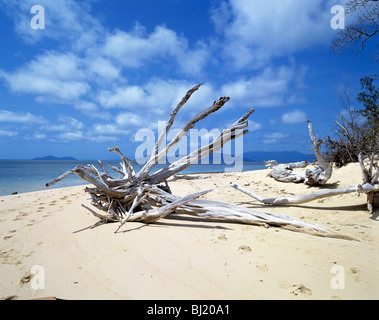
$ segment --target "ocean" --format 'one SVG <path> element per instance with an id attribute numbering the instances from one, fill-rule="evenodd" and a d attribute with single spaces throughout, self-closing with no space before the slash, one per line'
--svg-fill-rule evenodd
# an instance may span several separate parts
<path id="1" fill-rule="evenodd" d="M 0 196 L 6 195 L 10 195 L 15 192 L 21 193 L 64 187 L 88 184 L 87 182 L 79 178 L 75 175 L 70 176 L 57 183 L 53 186 L 47 188 L 45 184 L 53 180 L 68 170 L 80 164 L 84 165 L 91 164 L 95 165 L 99 169 L 98 161 L 90 160 L 4 160 L 0 160 Z M 180 173 L 198 173 L 223 172 L 234 167 L 221 164 L 193 164 Z M 243 171 L 260 170 L 266 168 L 263 162 L 244 162 L 243 167 Z M 118 174 L 111 169 L 107 165 L 119 167 L 120 161 L 107 161 L 102 161 L 108 172 L 117 178 Z M 159 164 L 151 171 L 153 172 L 167 165 Z M 142 166 L 135 162 L 134 167 L 136 173 Z"/>

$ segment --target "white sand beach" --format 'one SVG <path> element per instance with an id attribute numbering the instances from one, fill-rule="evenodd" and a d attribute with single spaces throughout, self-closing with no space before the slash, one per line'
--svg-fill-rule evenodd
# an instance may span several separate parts
<path id="1" fill-rule="evenodd" d="M 224 186 L 232 182 L 265 197 L 275 197 L 281 195 L 299 195 L 321 189 L 302 184 L 282 183 L 266 176 L 268 170 L 207 174 L 210 178 L 199 180 L 179 180 L 169 184 L 174 195 L 183 195 L 213 188 L 213 192 L 206 194 L 204 198 L 232 203 L 269 212 L 283 213 L 339 232 L 358 239 L 354 241 L 319 237 L 273 227 L 267 228 L 185 216 L 171 215 L 150 225 L 133 222 L 125 224 L 118 234 L 114 234 L 115 224 L 103 225 L 93 229 L 88 228 L 98 220 L 80 205 L 89 203 L 83 186 L 47 190 L 10 196 L 0 197 L 0 299 L 30 299 L 51 296 L 63 299 L 379 299 L 379 209 L 372 215 L 366 211 L 366 195 L 358 197 L 354 193 L 313 201 L 305 204 L 286 207 L 265 206 L 242 193 Z M 356 185 L 362 181 L 359 164 L 350 164 L 340 169 L 335 169 L 326 187 L 342 187 Z M 45 273 L 36 286 L 32 272 L 36 266 Z"/>

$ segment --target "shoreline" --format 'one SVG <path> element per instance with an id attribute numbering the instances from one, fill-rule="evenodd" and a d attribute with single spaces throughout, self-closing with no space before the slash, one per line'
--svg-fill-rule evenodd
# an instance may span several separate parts
<path id="1" fill-rule="evenodd" d="M 18 172 L 18 175 L 8 181 L 2 181 L 2 185 L 0 185 L 0 197 L 3 196 L 12 195 L 12 193 L 17 192 L 17 194 L 21 194 L 36 191 L 41 191 L 46 189 L 45 184 L 53 179 L 54 179 L 62 174 L 66 171 L 74 167 L 70 165 L 60 170 L 55 170 L 55 173 L 50 172 L 48 176 L 42 182 L 39 174 L 33 179 L 25 182 L 24 178 L 21 181 L 22 173 Z M 191 175 L 195 174 L 212 173 L 217 173 L 230 172 L 225 170 L 230 165 L 220 164 L 197 164 L 191 166 L 189 172 L 178 173 L 180 174 Z M 59 183 L 64 187 L 69 187 L 88 184 L 74 175 L 73 175 Z M 263 162 L 245 162 L 244 165 L 248 169 L 239 172 L 261 170 L 265 170 Z M 60 161 L 52 160 L 27 160 L 32 163 L 42 163 L 45 161 L 48 163 L 58 164 L 60 163 L 69 164 L 73 162 L 77 163 L 86 164 L 78 160 L 58 160 Z M 198 165 L 210 171 L 190 171 L 192 170 L 199 170 Z M 223 171 L 211 171 L 212 167 L 220 167 L 217 169 L 225 169 Z M 61 188 L 58 184 L 49 188 Z M 250 169 L 255 166 L 263 168 L 257 169 Z M 97 161 L 92 161 L 94 165 L 97 165 Z M 18 180 L 20 180 L 18 184 L 12 185 Z M 37 172 L 39 172 L 42 168 L 38 168 Z M 43 170 L 40 174 L 46 174 Z M 162 163 L 157 166 L 164 166 Z M 119 161 L 113 161 L 115 162 L 120 163 Z M 138 166 L 137 170 L 140 170 Z M 187 167 L 184 171 L 188 169 Z"/>
<path id="2" fill-rule="evenodd" d="M 64 299 L 305 299 L 379 299 L 379 234 L 378 209 L 372 217 L 365 209 L 365 197 L 352 194 L 317 200 L 303 205 L 283 207 L 266 206 L 235 190 L 223 187 L 231 182 L 236 183 L 262 196 L 272 197 L 280 195 L 303 194 L 320 188 L 299 184 L 278 182 L 266 175 L 268 169 L 254 171 L 189 174 L 187 175 L 210 175 L 210 178 L 198 180 L 179 180 L 169 183 L 172 192 L 179 196 L 208 189 L 215 189 L 205 196 L 206 199 L 233 203 L 238 205 L 265 211 L 285 214 L 332 229 L 355 238 L 360 241 L 323 238 L 273 227 L 267 228 L 181 215 L 171 215 L 153 224 L 127 223 L 117 235 L 113 233 L 116 225 L 112 223 L 89 229 L 98 219 L 80 205 L 89 203 L 88 196 L 84 191 L 84 185 L 49 189 L 0 197 L 0 232 L 2 236 L 0 248 L 0 298 L 30 299 L 51 296 Z M 343 187 L 360 183 L 361 179 L 359 164 L 352 164 L 334 171 L 329 184 L 334 187 Z M 44 288 L 33 289 L 32 266 L 41 266 L 44 271 Z M 333 277 L 337 276 L 336 269 L 343 272 L 344 288 L 333 288 Z"/>

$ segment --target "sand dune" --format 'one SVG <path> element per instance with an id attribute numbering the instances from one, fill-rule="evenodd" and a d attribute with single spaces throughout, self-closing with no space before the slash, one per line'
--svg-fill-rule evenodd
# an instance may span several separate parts
<path id="1" fill-rule="evenodd" d="M 114 234 L 115 224 L 110 224 L 91 229 L 87 228 L 98 220 L 80 205 L 89 202 L 82 186 L 50 190 L 0 197 L 0 299 L 28 299 L 52 296 L 64 299 L 379 299 L 379 232 L 378 209 L 374 215 L 367 214 L 365 206 L 365 195 L 358 197 L 354 194 L 344 195 L 318 200 L 302 205 L 287 207 L 268 207 L 233 189 L 223 187 L 231 182 L 236 183 L 262 196 L 297 195 L 320 189 L 302 184 L 280 183 L 266 176 L 267 170 L 256 171 L 211 174 L 209 179 L 171 182 L 170 186 L 175 195 L 184 195 L 212 188 L 216 189 L 205 198 L 289 215 L 324 226 L 355 238 L 359 241 L 323 238 L 272 227 L 268 228 L 172 215 L 154 224 L 127 223 L 118 234 Z M 335 187 L 355 185 L 361 182 L 359 164 L 351 164 L 335 171 L 328 185 Z"/>

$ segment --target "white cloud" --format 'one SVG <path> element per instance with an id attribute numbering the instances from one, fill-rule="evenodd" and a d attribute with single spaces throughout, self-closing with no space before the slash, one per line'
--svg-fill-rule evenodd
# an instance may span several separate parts
<path id="1" fill-rule="evenodd" d="M 100 135 L 96 135 L 98 136 L 88 136 L 86 139 L 89 141 L 98 143 L 111 142 L 116 142 L 120 139 L 119 138 L 118 136 Z"/>
<path id="2" fill-rule="evenodd" d="M 64 53 L 49 51 L 42 55 L 40 55 L 28 65 L 28 71 L 32 73 L 41 77 L 51 78 L 55 78 L 63 80 L 82 80 L 85 76 L 83 71 L 81 67 L 81 62 L 79 58 L 75 55 L 71 53 Z"/>
<path id="3" fill-rule="evenodd" d="M 75 108 L 86 113 L 91 114 L 98 111 L 98 108 L 96 104 L 92 102 L 81 100 L 82 101 L 78 101 L 75 105 Z"/>
<path id="4" fill-rule="evenodd" d="M 95 135 L 117 135 L 119 136 L 125 134 L 127 135 L 131 132 L 128 130 L 120 131 L 116 124 L 112 123 L 108 124 L 103 124 L 96 123 L 93 127 L 93 131 Z"/>
<path id="5" fill-rule="evenodd" d="M 291 124 L 302 123 L 307 121 L 307 117 L 305 112 L 297 109 L 296 110 L 282 114 L 282 122 L 286 124 Z"/>
<path id="6" fill-rule="evenodd" d="M 119 30 L 112 34 L 106 39 L 103 50 L 103 54 L 108 57 L 114 58 L 116 59 L 125 66 L 135 68 L 140 67 L 144 61 L 152 57 L 153 54 L 162 54 L 166 51 L 168 51 L 168 44 L 174 39 L 175 41 L 175 34 L 171 31 L 167 30 L 166 35 L 166 39 L 161 37 L 161 35 L 165 29 L 161 27 L 156 29 L 154 33 L 149 36 L 147 36 L 140 25 L 137 25 L 132 32 L 127 32 Z"/>
<path id="7" fill-rule="evenodd" d="M 96 18 L 90 14 L 91 1 L 59 0 L 42 0 L 37 3 L 45 8 L 45 30 L 34 30 L 30 25 L 31 16 L 30 9 L 36 4 L 34 0 L 0 0 L 0 4 L 6 13 L 13 19 L 16 31 L 26 43 L 31 44 L 37 43 L 46 38 L 51 39 L 59 44 L 59 48 L 81 55 L 87 63 L 88 71 L 105 81 L 113 80 L 119 77 L 121 70 L 119 66 L 136 69 L 152 63 L 157 64 L 164 62 L 171 66 L 173 71 L 187 75 L 197 75 L 202 72 L 209 57 L 209 47 L 204 41 L 200 40 L 190 47 L 187 38 L 178 34 L 173 30 L 159 24 L 151 33 L 146 32 L 145 28 L 137 22 L 132 30 L 126 31 L 118 29 L 109 30 Z"/>
<path id="8" fill-rule="evenodd" d="M 147 34 L 145 28 L 138 24 L 136 24 L 133 30 L 129 32 L 117 30 L 108 36 L 105 41 L 102 52 L 106 57 L 115 59 L 126 68 L 138 68 L 142 67 L 147 63 L 156 63 L 162 61 L 167 61 L 172 62 L 172 58 L 180 67 L 180 71 L 189 75 L 199 74 L 202 70 L 208 58 L 208 49 L 205 43 L 200 41 L 196 45 L 194 49 L 189 48 L 187 39 L 176 34 L 176 32 L 163 26 L 157 26 L 152 33 Z"/>
<path id="9" fill-rule="evenodd" d="M 330 27 L 330 9 L 334 0 L 315 0 L 305 3 L 293 0 L 276 1 L 272 0 L 261 1 L 241 0 L 231 0 L 222 2 L 212 10 L 212 18 L 218 31 L 225 37 L 223 49 L 227 57 L 232 58 L 234 66 L 240 68 L 259 68 L 275 57 L 282 57 L 318 44 L 327 44 L 334 35 L 333 31 Z"/>
<path id="10" fill-rule="evenodd" d="M 83 131 L 68 131 L 70 132 L 65 132 L 57 135 L 56 138 L 63 141 L 80 141 L 85 140 L 85 137 Z"/>
<path id="11" fill-rule="evenodd" d="M 41 124 L 46 122 L 46 120 L 41 116 L 36 116 L 30 113 L 20 112 L 14 112 L 6 110 L 0 110 L 0 122 L 19 123 L 20 123 Z"/>
<path id="12" fill-rule="evenodd" d="M 38 101 L 52 101 L 58 103 L 70 102 L 78 99 L 88 91 L 90 87 L 85 80 L 85 75 L 80 65 L 80 61 L 74 54 L 65 54 L 53 52 L 47 52 L 33 60 L 26 66 L 19 69 L 13 73 L 8 73 L 0 70 L 0 77 L 6 80 L 12 91 L 20 93 L 27 93 L 36 95 Z"/>
<path id="13" fill-rule="evenodd" d="M 58 121 L 64 123 L 64 125 L 72 129 L 79 130 L 84 129 L 84 124 L 80 121 L 70 116 L 64 115 L 62 115 L 58 117 Z"/>
<path id="14" fill-rule="evenodd" d="M 45 140 L 47 137 L 45 134 L 37 133 L 36 132 L 33 136 L 33 140 Z"/>
<path id="15" fill-rule="evenodd" d="M 1 130 L 0 128 L 0 137 L 13 137 L 18 135 L 18 133 L 14 131 L 8 130 Z"/>
<path id="16" fill-rule="evenodd" d="M 104 90 L 99 93 L 98 98 L 99 103 L 105 108 L 121 108 L 130 110 L 134 112 L 147 112 L 160 115 L 171 111 L 173 108 L 181 99 L 190 88 L 195 85 L 185 81 L 169 80 L 165 80 L 154 78 L 140 86 L 134 85 L 130 85 L 122 87 L 118 87 L 111 90 Z M 199 93 L 204 89 L 203 87 L 199 89 Z M 197 94 L 197 91 L 193 96 L 194 98 Z"/>
<path id="17" fill-rule="evenodd" d="M 119 77 L 120 75 L 120 68 L 118 68 L 110 61 L 109 60 L 99 56 L 95 56 L 93 57 L 89 57 L 87 58 L 88 62 L 88 71 L 91 72 L 100 78 L 96 80 L 101 83 L 104 79 L 107 80 L 113 80 Z"/>
<path id="18" fill-rule="evenodd" d="M 116 116 L 116 124 L 122 128 L 136 128 L 142 125 L 143 125 L 144 121 L 140 116 L 135 113 L 128 112 L 124 112 L 119 114 Z"/>
<path id="19" fill-rule="evenodd" d="M 261 129 L 262 127 L 263 126 L 259 123 L 251 120 L 249 120 L 248 124 L 248 128 L 250 132 L 253 132 Z"/>
<path id="20" fill-rule="evenodd" d="M 65 142 L 86 141 L 99 143 L 108 142 L 113 142 L 118 140 L 118 136 L 104 135 L 99 134 L 97 135 L 93 135 L 93 134 L 89 132 L 85 132 L 81 130 L 76 130 L 74 131 L 70 131 L 61 133 L 56 136 L 52 139 L 51 140 L 57 142 L 55 141 Z"/>
<path id="21" fill-rule="evenodd" d="M 144 128 L 153 129 L 154 123 L 156 121 L 150 121 L 150 117 L 143 117 L 135 113 L 129 112 L 121 112 L 115 116 L 114 122 L 108 123 L 98 123 L 94 124 L 91 130 L 91 134 L 94 136 L 130 136 L 132 139 L 133 134 L 140 129 Z"/>
<path id="22" fill-rule="evenodd" d="M 273 132 L 269 134 L 264 134 L 263 139 L 264 140 L 262 140 L 264 144 L 271 144 L 276 143 L 281 140 L 289 136 L 287 135 L 289 134 L 285 134 L 277 132 Z"/>
<path id="23" fill-rule="evenodd" d="M 80 100 L 73 102 L 73 107 L 83 113 L 86 117 L 93 119 L 99 118 L 105 121 L 111 119 L 111 115 L 109 112 L 102 110 L 93 102 L 88 101 L 84 100 Z"/>
<path id="24" fill-rule="evenodd" d="M 190 99 L 176 119 L 176 126 L 181 123 L 182 113 L 188 119 L 188 114 L 194 114 L 209 106 L 220 96 L 230 96 L 230 100 L 223 109 L 234 107 L 243 108 L 281 106 L 297 103 L 303 99 L 300 90 L 304 85 L 306 66 L 296 66 L 293 59 L 288 67 L 261 64 L 275 57 L 282 57 L 315 44 L 324 42 L 325 30 L 323 25 L 315 26 L 326 19 L 319 9 L 324 7 L 320 0 L 301 5 L 289 0 L 273 2 L 269 0 L 264 2 L 240 0 L 221 1 L 212 12 L 216 27 L 223 36 L 216 39 L 200 39 L 192 45 L 185 36 L 163 25 L 157 26 L 150 32 L 137 23 L 132 30 L 108 30 L 89 14 L 90 1 L 80 2 L 72 0 L 38 1 L 46 10 L 46 29 L 38 32 L 30 28 L 30 9 L 35 3 L 31 0 L 0 0 L 8 8 L 9 14 L 15 21 L 16 30 L 26 42 L 34 44 L 43 39 L 56 40 L 56 51 L 44 51 L 12 72 L 0 70 L 0 76 L 13 92 L 33 95 L 39 103 L 66 103 L 91 119 L 103 120 L 93 124 L 84 123 L 71 117 L 60 117 L 53 123 L 27 113 L 10 115 L 0 112 L 0 119 L 19 119 L 12 122 L 41 123 L 43 132 L 34 133 L 37 140 L 46 137 L 60 141 L 114 141 L 117 136 L 130 134 L 140 128 L 151 128 L 160 120 L 166 120 L 173 108 L 190 88 L 196 84 L 192 80 L 194 75 L 199 79 L 209 78 L 199 76 L 217 65 L 216 80 L 205 83 Z M 301 120 L 301 114 L 289 115 L 284 114 L 282 119 L 284 123 Z M 252 74 L 248 73 L 240 74 L 239 67 L 261 67 Z M 262 128 L 261 123 L 250 121 L 249 128 L 253 132 Z M 230 67 L 227 77 L 220 77 L 226 61 Z M 268 136 L 265 141 L 280 140 L 280 136 Z M 184 76 L 184 80 L 174 80 L 175 75 Z M 115 116 L 110 111 L 120 108 Z M 326 9 L 326 15 L 330 20 L 330 12 Z"/>
<path id="25" fill-rule="evenodd" d="M 268 67 L 266 68 L 260 73 L 247 79 L 245 79 L 229 82 L 222 86 L 221 93 L 231 97 L 231 103 L 235 104 L 241 107 L 250 107 L 254 106 L 259 107 L 264 107 L 281 106 L 296 102 L 298 100 L 302 99 L 301 96 L 297 97 L 294 96 L 293 92 L 296 87 L 300 77 L 304 77 L 305 73 L 302 68 L 298 69 L 294 66 L 281 66 L 276 68 Z"/>
<path id="26" fill-rule="evenodd" d="M 61 45 L 67 45 L 79 49 L 85 49 L 104 34 L 104 29 L 97 19 L 93 18 L 89 13 L 89 1 L 59 0 L 39 0 L 37 3 L 33 0 L 1 0 L 0 4 L 3 4 L 4 10 L 14 21 L 16 31 L 26 43 L 35 43 L 47 38 L 59 41 Z M 32 16 L 30 12 L 32 7 L 37 4 L 43 6 L 45 10 L 45 30 L 35 30 L 31 28 L 30 23 Z"/>
<path id="27" fill-rule="evenodd" d="M 180 113 L 179 118 L 184 114 L 188 114 L 193 115 L 211 105 L 218 97 L 224 96 L 228 96 L 232 99 L 225 105 L 224 109 L 231 108 L 274 107 L 282 106 L 298 102 L 304 102 L 299 86 L 305 74 L 305 68 L 292 65 L 290 66 L 268 67 L 250 78 L 233 80 L 227 82 L 219 87 L 212 83 L 206 83 L 201 86 L 198 91 L 193 94 Z M 168 80 L 164 80 L 157 78 L 153 78 L 141 85 L 128 85 L 100 91 L 97 97 L 98 102 L 102 107 L 107 109 L 116 108 L 126 109 L 133 113 L 144 114 L 146 119 L 150 117 L 154 118 L 167 116 L 190 88 L 197 84 L 189 81 Z"/>
<path id="28" fill-rule="evenodd" d="M 20 136 L 27 140 L 39 141 L 47 139 L 54 142 L 84 141 L 99 142 L 116 141 L 118 136 L 131 133 L 131 131 L 124 130 L 122 127 L 112 131 L 112 125 L 104 125 L 101 130 L 95 126 L 95 130 L 92 128 L 86 128 L 86 125 L 81 121 L 70 116 L 64 115 L 59 115 L 54 122 L 49 121 L 43 117 L 34 115 L 30 113 L 20 112 L 14 112 L 6 110 L 0 110 L 0 122 L 7 124 L 9 123 L 8 127 L 13 129 L 15 123 L 20 125 L 18 128 L 20 132 L 3 128 L 0 131 L 0 137 L 11 137 Z M 129 114 L 130 123 L 136 122 L 136 118 Z M 123 115 L 120 119 L 121 123 L 126 125 L 127 120 L 122 118 L 128 115 Z"/>
<path id="29" fill-rule="evenodd" d="M 100 103 L 103 107 L 108 108 L 118 107 L 121 108 L 132 109 L 135 107 L 141 107 L 146 96 L 145 92 L 138 86 L 129 86 L 125 87 L 121 87 L 117 88 L 113 91 L 107 90 L 101 91 L 98 97 Z"/>
<path id="30" fill-rule="evenodd" d="M 59 117 L 58 115 L 57 121 L 53 123 L 49 123 L 41 127 L 41 129 L 48 131 L 54 131 L 63 132 L 76 131 L 81 130 L 85 128 L 85 125 L 80 121 L 72 117 L 64 115 L 60 115 Z"/>

